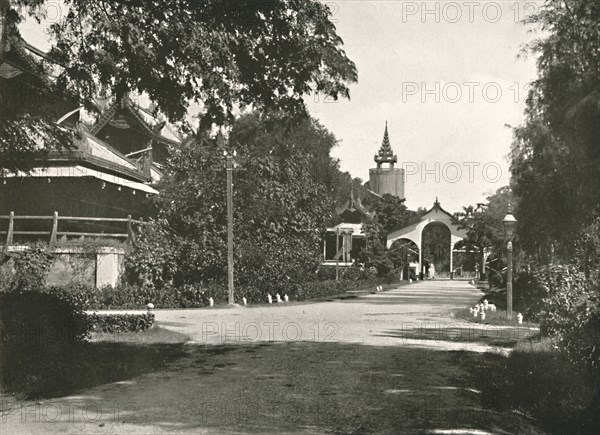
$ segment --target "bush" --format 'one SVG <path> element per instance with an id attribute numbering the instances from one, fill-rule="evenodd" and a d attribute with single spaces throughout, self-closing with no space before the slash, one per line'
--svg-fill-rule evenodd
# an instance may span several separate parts
<path id="1" fill-rule="evenodd" d="M 155 317 L 153 313 L 135 314 L 100 314 L 94 313 L 89 315 L 89 320 L 92 326 L 92 330 L 95 332 L 113 333 L 132 332 L 139 332 L 149 329 L 154 323 Z"/>
<path id="2" fill-rule="evenodd" d="M 571 362 L 564 353 L 559 351 L 553 339 L 546 338 L 539 342 L 520 342 L 508 358 L 498 358 L 498 366 L 484 370 L 483 377 L 484 389 L 482 397 L 486 404 L 503 410 L 510 409 L 517 409 L 535 417 L 544 428 L 551 433 L 594 433 L 593 427 L 597 427 L 600 414 L 595 397 L 594 384 L 589 373 Z"/>
<path id="3" fill-rule="evenodd" d="M 76 297 L 61 291 L 32 290 L 26 289 L 0 293 L 0 324 L 2 328 L 2 337 L 3 341 L 19 343 L 23 345 L 40 345 L 49 342 L 53 344 L 60 343 L 71 343 L 84 341 L 89 335 L 90 326 L 83 308 Z"/>
<path id="4" fill-rule="evenodd" d="M 355 266 L 350 267 L 339 267 L 339 278 L 344 280 L 355 281 L 375 278 L 377 274 L 375 269 L 361 267 Z M 322 266 L 317 271 L 316 276 L 318 280 L 326 281 L 327 280 L 334 280 L 336 275 L 336 270 L 335 266 Z M 307 281 L 311 281 L 314 279 L 307 279 Z"/>
<path id="5" fill-rule="evenodd" d="M 196 308 L 208 305 L 210 296 L 217 303 L 227 301 L 227 292 L 225 286 L 212 284 L 202 285 L 184 285 L 178 288 L 166 285 L 161 288 L 150 285 L 138 285 L 122 284 L 114 288 L 109 286 L 97 288 L 83 285 L 71 285 L 64 287 L 64 291 L 68 293 L 81 302 L 82 306 L 89 310 L 118 309 L 144 309 L 148 303 L 152 303 L 158 308 Z"/>
<path id="6" fill-rule="evenodd" d="M 89 335 L 90 325 L 88 318 L 80 304 L 70 295 L 63 292 L 49 292 L 44 290 L 28 289 L 0 293 L 0 326 L 2 334 L 2 350 L 0 358 L 0 376 L 3 384 L 10 390 L 23 393 L 27 398 L 55 391 L 62 381 L 69 376 L 70 358 Z"/>
<path id="7" fill-rule="evenodd" d="M 65 287 L 64 291 L 88 310 L 117 309 L 144 309 L 147 303 L 153 303 L 156 308 L 198 308 L 208 306 L 210 297 L 217 304 L 226 303 L 228 299 L 227 286 L 215 283 L 184 285 L 178 288 L 170 286 L 159 288 L 150 285 L 144 286 L 122 285 L 115 288 L 107 287 L 97 289 L 82 285 L 72 285 Z M 394 282 L 397 275 L 391 274 L 385 277 L 374 277 L 372 271 L 355 268 L 348 268 L 350 279 L 342 279 L 317 280 L 298 283 L 283 281 L 266 286 L 235 286 L 236 300 L 239 304 L 244 296 L 251 303 L 267 303 L 267 293 L 274 298 L 278 292 L 282 298 L 286 293 L 291 300 L 300 301 L 343 294 L 347 291 L 364 289 Z"/>
<path id="8" fill-rule="evenodd" d="M 566 351 L 571 360 L 590 369 L 600 375 L 600 291 L 583 274 L 571 266 L 550 266 L 542 268 L 536 272 L 536 278 L 542 290 L 546 295 L 543 300 L 543 308 L 540 315 L 541 319 L 541 327 L 543 332 L 557 337 L 558 344 Z"/>
<path id="9" fill-rule="evenodd" d="M 99 288 L 80 284 L 72 284 L 62 288 L 68 293 L 81 302 L 85 309 L 90 310 L 113 309 L 144 309 L 148 303 L 152 302 L 155 305 L 163 307 L 172 307 L 176 306 L 176 292 L 173 288 L 167 287 L 159 289 L 151 285 L 138 285 L 122 284 L 115 287 L 107 286 Z"/>
<path id="10" fill-rule="evenodd" d="M 33 288 L 42 288 L 45 282 L 47 274 L 53 259 L 53 256 L 47 244 L 43 243 L 35 243 L 27 245 L 26 250 L 7 253 L 2 251 L 1 279 L 0 291 L 9 291 L 14 289 Z"/>

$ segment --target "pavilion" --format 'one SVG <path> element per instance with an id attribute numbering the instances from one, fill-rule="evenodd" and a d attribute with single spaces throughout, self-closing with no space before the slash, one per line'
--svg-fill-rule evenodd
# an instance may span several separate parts
<path id="1" fill-rule="evenodd" d="M 358 257 L 361 251 L 366 245 L 366 235 L 364 231 L 364 224 L 374 217 L 374 213 L 370 212 L 362 203 L 359 197 L 352 187 L 350 194 L 350 198 L 338 209 L 336 214 L 339 216 L 340 223 L 327 229 L 323 241 L 323 265 L 329 266 L 338 264 L 340 266 L 351 266 Z"/>

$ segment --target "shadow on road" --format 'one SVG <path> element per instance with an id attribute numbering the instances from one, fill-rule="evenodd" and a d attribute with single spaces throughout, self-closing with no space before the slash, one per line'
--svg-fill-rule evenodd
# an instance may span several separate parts
<path id="1" fill-rule="evenodd" d="M 120 367 L 135 367 L 125 387 L 122 382 L 99 386 L 83 391 L 78 395 L 54 399 L 46 403 L 74 406 L 75 420 L 50 423 L 53 431 L 82 430 L 77 424 L 107 425 L 114 433 L 132 426 L 143 432 L 190 431 L 244 431 L 259 432 L 412 433 L 441 429 L 475 429 L 493 432 L 534 433 L 539 432 L 526 418 L 510 412 L 500 412 L 484 405 L 485 379 L 504 358 L 500 355 L 465 352 L 446 352 L 412 348 L 365 346 L 358 344 L 307 342 L 290 342 L 228 346 L 184 345 L 176 355 L 159 345 L 131 345 L 109 346 L 99 343 L 97 349 L 108 353 L 101 362 L 113 366 L 116 377 L 95 377 L 99 383 L 125 379 Z M 115 410 L 115 403 L 128 404 L 128 413 L 117 416 L 112 412 L 106 412 L 98 419 L 89 422 L 76 411 L 91 403 L 98 409 Z M 13 415 L 8 428 L 25 429 L 26 424 Z M 81 374 L 71 373 L 77 379 Z"/>

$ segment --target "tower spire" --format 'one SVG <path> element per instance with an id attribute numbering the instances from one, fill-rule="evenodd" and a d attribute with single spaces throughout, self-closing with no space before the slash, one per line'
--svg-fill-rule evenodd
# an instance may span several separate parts
<path id="1" fill-rule="evenodd" d="M 374 159 L 377 164 L 377 167 L 380 168 L 383 163 L 389 163 L 392 169 L 397 161 L 397 156 L 393 154 L 389 138 L 387 123 L 387 120 L 386 123 L 383 140 L 380 148 L 377 155 L 375 155 Z"/>

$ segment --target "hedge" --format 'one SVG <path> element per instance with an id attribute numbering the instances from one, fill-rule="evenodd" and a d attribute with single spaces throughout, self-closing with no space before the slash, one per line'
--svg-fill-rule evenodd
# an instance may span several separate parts
<path id="1" fill-rule="evenodd" d="M 155 318 L 154 313 L 134 314 L 101 314 L 93 313 L 88 315 L 94 332 L 114 333 L 131 332 L 138 332 L 146 330 L 153 326 Z"/>
<path id="2" fill-rule="evenodd" d="M 50 292 L 43 288 L 27 288 L 0 293 L 0 322 L 2 343 L 0 343 L 0 383 L 9 391 L 19 392 L 26 397 L 34 397 L 40 395 L 46 395 L 58 390 L 72 369 L 71 363 L 73 355 L 77 354 L 89 336 L 90 328 L 89 319 L 75 297 L 60 291 Z"/>
<path id="3" fill-rule="evenodd" d="M 29 288 L 0 293 L 0 324 L 2 341 L 14 343 L 24 347 L 32 346 L 70 344 L 83 341 L 89 337 L 90 325 L 78 297 L 60 290 L 50 291 L 43 288 Z"/>
<path id="4" fill-rule="evenodd" d="M 223 285 L 211 283 L 203 285 L 185 285 L 179 288 L 166 286 L 162 288 L 122 285 L 115 288 L 107 287 L 97 289 L 79 285 L 71 285 L 64 289 L 80 302 L 89 310 L 118 309 L 142 309 L 149 303 L 153 303 L 157 308 L 198 308 L 208 306 L 210 297 L 217 304 L 226 303 L 228 296 L 227 287 Z M 283 297 L 286 293 L 291 301 L 302 301 L 340 295 L 350 291 L 372 288 L 376 286 L 393 282 L 390 278 L 374 278 L 358 280 L 354 279 L 315 281 L 300 283 L 283 282 L 259 287 L 235 286 L 236 302 L 241 303 L 244 296 L 250 304 L 260 304 L 267 303 L 267 294 L 271 294 L 274 299 L 278 293 Z"/>

